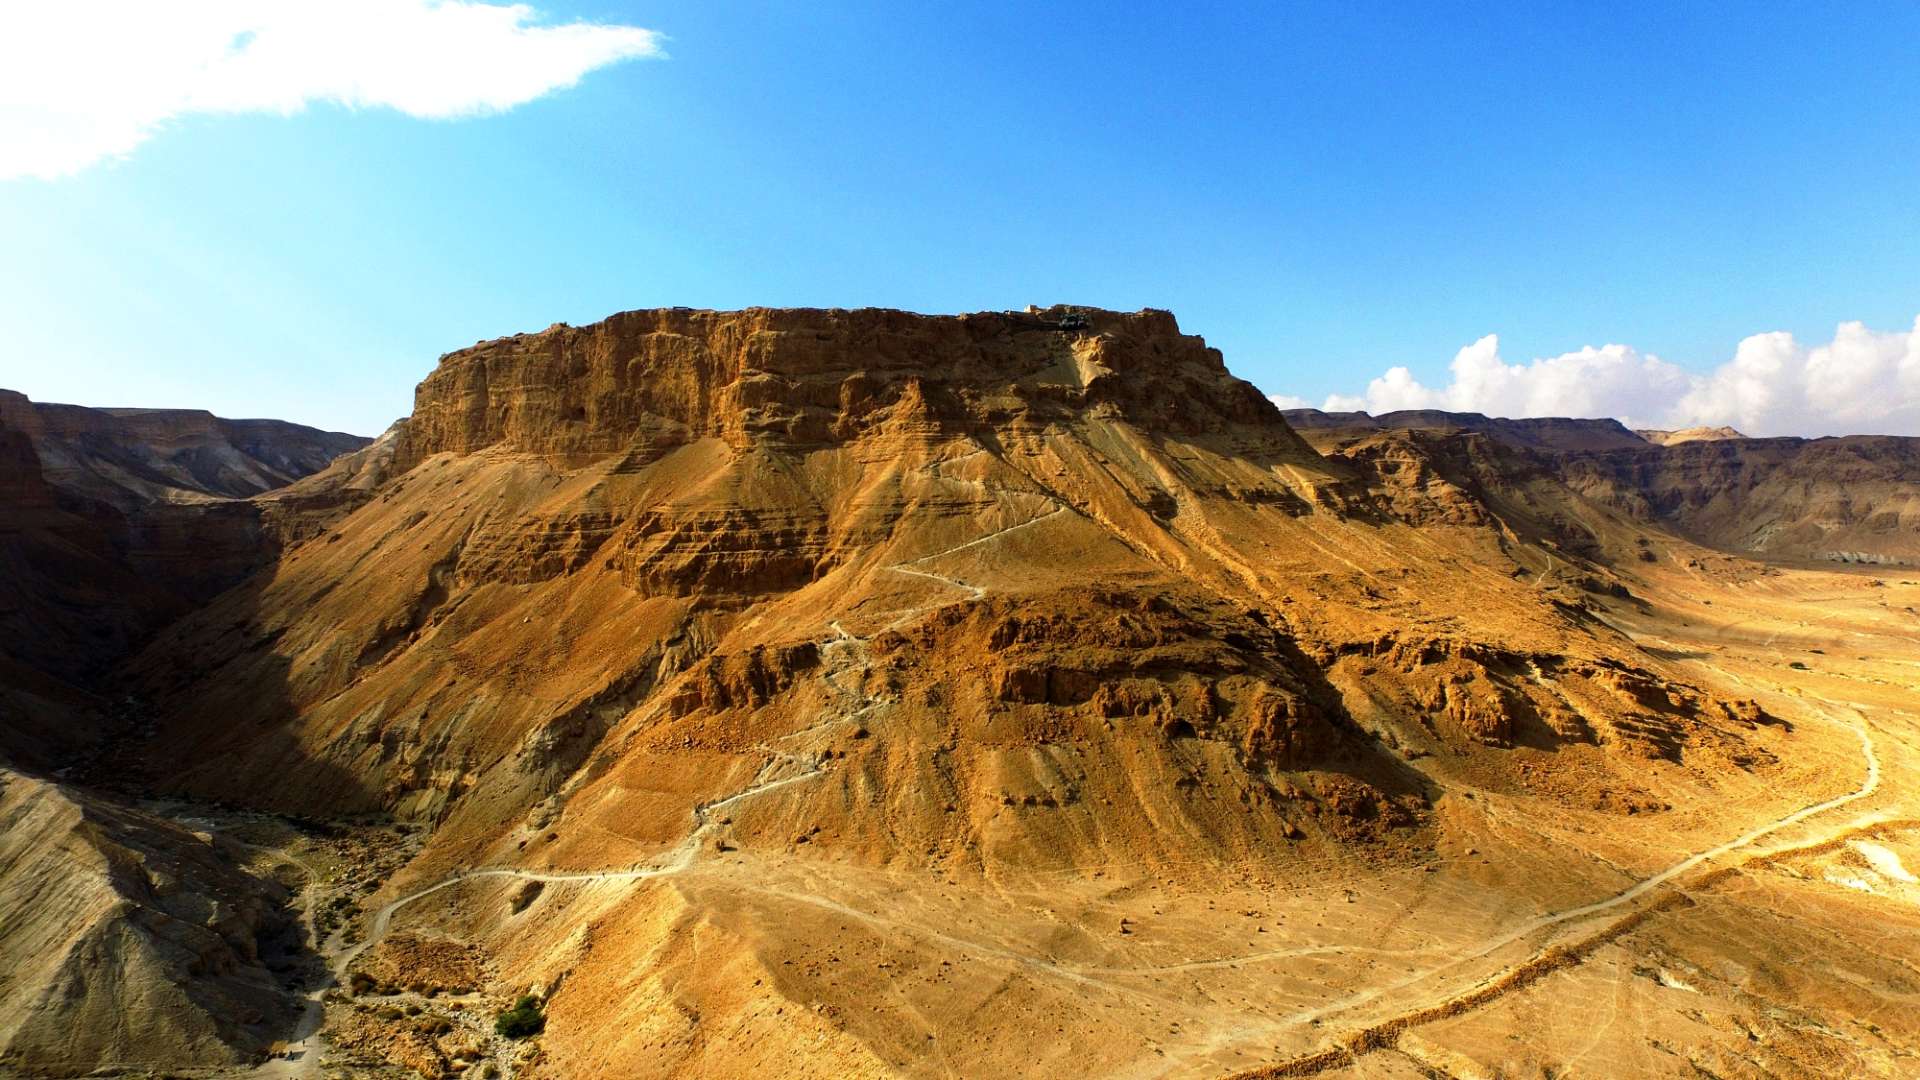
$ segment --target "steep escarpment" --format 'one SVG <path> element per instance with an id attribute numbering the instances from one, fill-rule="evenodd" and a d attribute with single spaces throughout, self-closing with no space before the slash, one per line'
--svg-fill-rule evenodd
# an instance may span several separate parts
<path id="1" fill-rule="evenodd" d="M 96 779 L 119 779 L 112 768 L 88 769 L 142 720 L 135 703 L 112 691 L 111 669 L 165 625 L 272 560 L 275 550 L 252 504 L 219 497 L 222 484 L 249 491 L 310 468 L 331 447 L 276 449 L 281 432 L 272 424 L 245 425 L 251 455 L 273 455 L 273 469 L 236 467 L 219 423 L 204 414 L 145 413 L 126 417 L 90 410 L 33 405 L 17 395 L 0 393 L 0 1072 L 38 1076 L 86 1075 L 96 1070 L 210 1068 L 251 1064 L 291 1025 L 296 1009 L 270 970 L 268 953 L 290 947 L 286 890 L 239 868 L 234 852 L 171 822 L 45 777 L 97 772 Z"/>
<path id="2" fill-rule="evenodd" d="M 102 702 L 86 688 L 147 634 L 189 609 L 179 596 L 141 576 L 122 555 L 125 520 L 114 513 L 64 506 L 59 491 L 48 481 L 28 433 L 0 421 L 0 576 L 0 759 L 47 769 L 68 762 L 97 735 Z"/>
<path id="3" fill-rule="evenodd" d="M 1374 415 L 1363 412 L 1325 412 L 1313 409 L 1293 409 L 1283 412 L 1289 423 L 1304 432 L 1325 431 L 1355 432 L 1405 430 L 1430 431 L 1473 431 L 1483 433 L 1511 446 L 1529 450 L 1562 451 L 1632 450 L 1644 448 L 1649 440 L 1612 419 L 1556 418 L 1494 418 L 1478 413 L 1457 413 L 1438 410 L 1403 410 Z"/>
<path id="4" fill-rule="evenodd" d="M 0 656 L 0 759 L 47 769 L 69 760 L 97 736 L 101 701 L 59 673 L 74 656 L 96 657 L 100 636 L 129 635 L 140 623 L 136 613 L 93 607 L 85 623 L 52 614 L 43 603 L 47 595 L 92 595 L 102 600 L 141 596 L 141 583 L 98 554 L 81 531 L 41 534 L 30 517 L 57 528 L 64 523 L 52 508 L 50 490 L 22 480 L 38 471 L 6 466 L 9 494 L 15 496 L 12 528 L 0 527 L 0 620 Z M 66 583 L 97 572 L 104 588 L 70 589 Z M 0 453 L 30 451 L 22 439 L 10 446 L 0 433 Z M 134 589 L 131 594 L 118 591 L 117 585 Z"/>
<path id="5" fill-rule="evenodd" d="M 878 427 L 911 428 L 924 437 L 990 428 L 1017 431 L 1073 419 L 1127 419 L 1167 435 L 1189 435 L 1268 420 L 1275 411 L 1250 385 L 1229 375 L 1218 351 L 1181 332 L 1170 313 L 1130 314 L 1053 310 L 936 317 L 893 311 L 759 309 L 728 313 L 671 309 L 626 312 L 584 329 L 561 325 L 447 354 L 419 388 L 405 443 L 414 460 L 439 452 L 465 453 L 496 445 L 562 459 L 621 453 L 640 456 L 711 437 L 739 449 L 749 445 L 794 450 L 852 442 Z M 1281 425 L 1266 434 L 1276 450 L 1311 456 Z"/>
<path id="6" fill-rule="evenodd" d="M 1652 444 L 1665 446 L 1697 441 L 1716 441 L 1747 438 L 1747 436 L 1732 427 L 1723 425 L 1715 427 L 1701 426 L 1674 430 L 1658 429 L 1636 429 L 1634 433 Z"/>
<path id="7" fill-rule="evenodd" d="M 1851 436 L 1821 439 L 1698 439 L 1647 450 L 1567 455 L 1563 463 L 1569 485 L 1589 498 L 1672 528 L 1722 550 L 1786 559 L 1900 565 L 1920 564 L 1920 439 L 1885 436 Z"/>

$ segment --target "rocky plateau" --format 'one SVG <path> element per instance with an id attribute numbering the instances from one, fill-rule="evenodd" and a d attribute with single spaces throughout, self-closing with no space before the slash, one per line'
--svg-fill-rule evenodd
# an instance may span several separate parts
<path id="1" fill-rule="evenodd" d="M 412 414 L 375 440 L 192 413 L 0 403 L 0 1074 L 259 1076 L 1900 1076 L 1920 1067 L 1916 993 L 1920 648 L 1920 439 L 1748 439 L 1735 432 L 1636 433 L 1610 420 L 1503 420 L 1468 414 L 1284 414 L 1169 313 L 1058 307 L 940 317 L 885 310 L 642 310 L 446 353 L 418 386 Z M 542 1023 L 516 1035 L 502 1018 L 524 1006 Z"/>

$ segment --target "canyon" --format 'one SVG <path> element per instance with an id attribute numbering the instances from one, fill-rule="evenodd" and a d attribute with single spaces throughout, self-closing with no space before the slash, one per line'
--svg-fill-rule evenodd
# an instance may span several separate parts
<path id="1" fill-rule="evenodd" d="M 0 392 L 0 917 L 0 1074 L 257 1076 L 1753 1076 L 1910 1075 L 1920 1052 L 1914 957 L 1920 957 L 1920 693 L 1920 439 L 1748 439 L 1735 432 L 1636 433 L 1613 421 L 1282 412 L 1170 314 L 1059 307 L 941 317 L 874 309 L 645 310 L 488 341 L 441 356 L 405 418 L 374 440 L 196 413 L 52 407 Z M 537 1004 L 545 1030 L 513 1039 L 494 1020 L 520 998 Z"/>

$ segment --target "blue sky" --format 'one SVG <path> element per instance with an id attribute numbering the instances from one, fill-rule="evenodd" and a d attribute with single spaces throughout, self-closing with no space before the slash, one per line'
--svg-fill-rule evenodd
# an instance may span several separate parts
<path id="1" fill-rule="evenodd" d="M 581 20 L 661 31 L 668 57 L 618 61 L 502 114 L 446 121 L 319 103 L 296 113 L 186 113 L 126 154 L 55 178 L 0 179 L 0 384 L 42 399 L 105 405 L 192 406 L 371 433 L 410 409 L 412 388 L 442 352 L 485 338 L 647 306 L 891 306 L 943 313 L 1062 302 L 1171 309 L 1263 390 L 1320 403 L 1330 394 L 1367 402 L 1369 382 L 1396 365 L 1438 403 L 1648 413 L 1666 397 L 1706 395 L 1750 335 L 1785 330 L 1802 384 L 1843 321 L 1864 322 L 1886 379 L 1860 383 L 1861 400 L 1906 392 L 1907 339 L 1920 298 L 1920 5 L 1408 5 L 1060 5 L 726 4 L 691 4 L 539 3 L 547 24 Z M 1902 405 L 1819 411 L 1814 385 L 1794 409 L 1699 405 L 1681 417 L 1803 429 L 1920 425 Z M 1446 395 L 1468 347 L 1493 333 L 1518 397 Z M 1652 353 L 1662 378 L 1590 399 L 1568 393 L 1647 370 Z M 1629 342 L 1624 358 L 1569 360 L 1563 353 Z M 1559 357 L 1552 380 L 1529 360 Z"/>

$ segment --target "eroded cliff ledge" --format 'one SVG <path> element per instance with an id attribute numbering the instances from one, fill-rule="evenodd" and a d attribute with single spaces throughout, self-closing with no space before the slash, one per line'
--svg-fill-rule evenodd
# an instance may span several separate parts
<path id="1" fill-rule="evenodd" d="M 625 312 L 583 329 L 557 324 L 544 331 L 494 340 L 446 355 L 418 389 L 404 457 L 407 465 L 438 452 L 470 452 L 497 444 L 565 459 L 661 450 L 711 436 L 737 447 L 772 444 L 798 448 L 851 441 L 881 421 L 920 423 L 929 436 L 974 428 L 1016 427 L 1086 415 L 1128 419 L 1169 435 L 1218 431 L 1233 422 L 1263 423 L 1310 455 L 1288 432 L 1275 409 L 1253 386 L 1228 374 L 1220 353 L 1198 336 L 1182 334 L 1172 313 L 1150 310 L 1129 314 L 1056 307 L 1025 312 L 932 316 L 882 309 L 751 309 L 727 313 L 676 308 Z"/>

